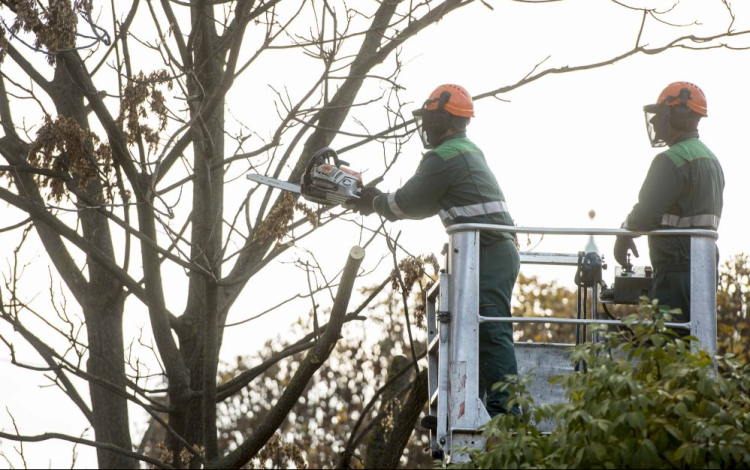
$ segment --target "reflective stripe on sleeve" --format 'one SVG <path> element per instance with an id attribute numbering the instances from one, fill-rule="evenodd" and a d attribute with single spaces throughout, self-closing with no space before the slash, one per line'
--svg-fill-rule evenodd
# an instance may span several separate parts
<path id="1" fill-rule="evenodd" d="M 395 192 L 387 195 L 387 200 L 389 208 L 396 217 L 400 219 L 410 219 L 413 218 L 409 216 L 403 212 L 396 202 L 395 196 L 397 196 Z"/>
<path id="2" fill-rule="evenodd" d="M 707 214 L 685 217 L 679 217 L 678 215 L 670 214 L 666 214 L 662 216 L 661 225 L 676 228 L 701 227 L 712 227 L 714 230 L 718 228 L 720 219 L 717 215 Z"/>
<path id="3" fill-rule="evenodd" d="M 468 206 L 461 206 L 439 211 L 439 215 L 443 221 L 453 220 L 459 217 L 473 217 L 482 215 L 486 215 L 498 213 L 508 212 L 507 204 L 503 201 L 492 201 L 494 202 L 481 203 Z"/>

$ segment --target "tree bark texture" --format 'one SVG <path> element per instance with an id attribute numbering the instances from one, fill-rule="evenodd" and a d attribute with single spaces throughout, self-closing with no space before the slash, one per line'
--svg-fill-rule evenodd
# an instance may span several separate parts
<path id="1" fill-rule="evenodd" d="M 389 432 L 386 422 L 381 419 L 374 427 L 368 437 L 365 453 L 364 468 L 376 468 L 379 463 L 383 458 L 388 445 L 387 439 Z M 409 386 L 409 374 L 403 374 L 392 386 L 383 393 L 379 413 L 385 413 L 389 411 L 387 408 L 391 407 L 390 412 L 394 422 L 398 419 L 402 405 L 391 402 L 401 390 Z M 390 380 L 396 373 L 400 371 L 411 362 L 407 357 L 399 355 L 400 356 L 394 356 L 389 367 L 388 375 L 386 380 Z"/>
<path id="2" fill-rule="evenodd" d="M 420 372 L 415 381 L 411 392 L 406 402 L 402 408 L 396 421 L 386 447 L 382 453 L 382 458 L 373 468 L 393 469 L 397 468 L 401 457 L 420 415 L 423 410 L 428 398 L 428 380 L 427 369 Z"/>

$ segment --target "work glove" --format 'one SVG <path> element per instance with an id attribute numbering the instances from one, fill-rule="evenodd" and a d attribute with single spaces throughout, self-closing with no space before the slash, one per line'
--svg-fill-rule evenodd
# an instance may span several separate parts
<path id="1" fill-rule="evenodd" d="M 359 198 L 348 199 L 345 203 L 345 207 L 349 208 L 365 216 L 369 215 L 375 212 L 374 205 L 374 199 L 384 193 L 375 187 L 364 187 L 361 191 Z"/>
<path id="2" fill-rule="evenodd" d="M 637 258 L 639 254 L 634 241 L 634 237 L 620 235 L 622 236 L 617 236 L 613 251 L 615 259 L 622 267 L 628 268 L 632 265 L 628 261 L 627 255 L 629 250 L 633 252 L 633 255 Z"/>

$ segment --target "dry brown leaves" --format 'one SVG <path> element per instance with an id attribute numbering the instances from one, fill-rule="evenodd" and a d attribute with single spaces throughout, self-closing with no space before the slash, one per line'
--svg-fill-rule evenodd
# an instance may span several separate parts
<path id="1" fill-rule="evenodd" d="M 288 235 L 291 223 L 294 217 L 295 210 L 299 211 L 304 213 L 312 226 L 317 226 L 318 218 L 314 210 L 305 204 L 298 202 L 292 194 L 287 192 L 282 197 L 280 204 L 274 207 L 265 219 L 261 223 L 255 233 L 255 240 L 264 243 L 267 239 L 281 240 Z"/>
<path id="2" fill-rule="evenodd" d="M 173 465 L 174 461 L 174 453 L 169 450 L 167 444 L 163 441 L 156 443 L 156 448 L 159 460 L 168 465 Z M 181 451 L 180 456 L 181 468 L 189 468 L 194 455 L 184 447 Z M 205 448 L 202 446 L 196 446 L 196 450 L 200 453 L 201 456 L 205 456 Z"/>
<path id="3" fill-rule="evenodd" d="M 401 260 L 398 265 L 398 269 L 403 273 L 402 277 L 407 296 L 411 293 L 415 284 L 419 284 L 418 300 L 415 310 L 415 318 L 418 326 L 423 327 L 426 310 L 426 293 L 434 282 L 427 273 L 426 266 L 431 266 L 433 270 L 433 274 L 435 277 L 440 270 L 438 261 L 434 254 L 416 256 L 414 257 L 408 257 Z M 395 272 L 391 280 L 394 290 L 398 291 L 400 288 L 397 276 Z"/>
<path id="4" fill-rule="evenodd" d="M 272 468 L 288 468 L 288 463 L 294 463 L 295 468 L 304 469 L 307 467 L 302 450 L 295 443 L 282 443 L 280 433 L 275 433 L 258 454 L 258 458 L 260 461 L 260 467 L 265 469 L 265 463 L 270 459 L 273 463 Z M 254 464 L 251 460 L 247 468 L 255 468 Z"/>
<path id="5" fill-rule="evenodd" d="M 91 181 L 98 177 L 100 171 L 103 175 L 108 176 L 112 174 L 112 154 L 111 149 L 107 143 L 101 143 L 98 137 L 92 132 L 81 128 L 74 118 L 59 116 L 54 120 L 49 116 L 45 116 L 44 123 L 39 130 L 35 139 L 29 147 L 28 161 L 33 166 L 72 176 L 80 188 L 85 189 Z M 47 198 L 59 202 L 66 194 L 65 182 L 62 178 L 39 175 L 37 179 L 39 186 L 51 189 Z M 107 191 L 106 197 L 112 200 L 112 191 L 113 185 L 108 180 L 102 182 Z"/>
<path id="6" fill-rule="evenodd" d="M 47 58 L 49 64 L 54 66 L 56 57 L 55 53 L 75 48 L 78 19 L 78 13 L 90 14 L 92 8 L 90 0 L 78 0 L 74 3 L 62 0 L 54 0 L 49 2 L 49 6 L 42 8 L 39 3 L 33 0 L 12 0 L 11 3 L 16 12 L 15 20 L 9 29 L 12 36 L 22 31 L 35 34 L 34 47 L 41 50 L 46 49 L 48 53 Z M 0 58 L 5 49 L 3 40 L 0 40 Z"/>
<path id="7" fill-rule="evenodd" d="M 141 71 L 124 90 L 120 111 L 117 120 L 118 124 L 124 124 L 126 140 L 130 144 L 135 144 L 141 135 L 148 145 L 151 152 L 155 152 L 159 142 L 159 133 L 165 130 L 168 118 L 168 111 L 164 94 L 158 89 L 158 85 L 166 83 L 167 90 L 172 90 L 174 84 L 167 70 L 159 70 L 151 73 L 147 76 Z M 149 118 L 149 111 L 156 116 L 158 123 L 156 130 L 143 121 Z"/>
<path id="8" fill-rule="evenodd" d="M 6 35 L 5 30 L 1 25 L 0 27 L 0 63 L 2 63 L 5 56 L 7 52 L 8 45 L 8 41 Z"/>

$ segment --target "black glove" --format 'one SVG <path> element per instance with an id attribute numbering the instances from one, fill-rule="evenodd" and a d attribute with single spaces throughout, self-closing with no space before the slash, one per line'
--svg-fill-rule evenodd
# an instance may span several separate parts
<path id="1" fill-rule="evenodd" d="M 617 236 L 613 251 L 615 259 L 622 267 L 630 268 L 630 264 L 627 257 L 628 250 L 631 250 L 636 258 L 640 257 L 634 241 L 634 237 L 626 236 Z"/>
<path id="2" fill-rule="evenodd" d="M 345 202 L 345 207 L 350 208 L 364 216 L 370 215 L 375 211 L 373 202 L 374 202 L 375 197 L 382 195 L 384 193 L 375 187 L 366 187 L 361 190 L 360 197 L 356 199 L 350 199 Z"/>

